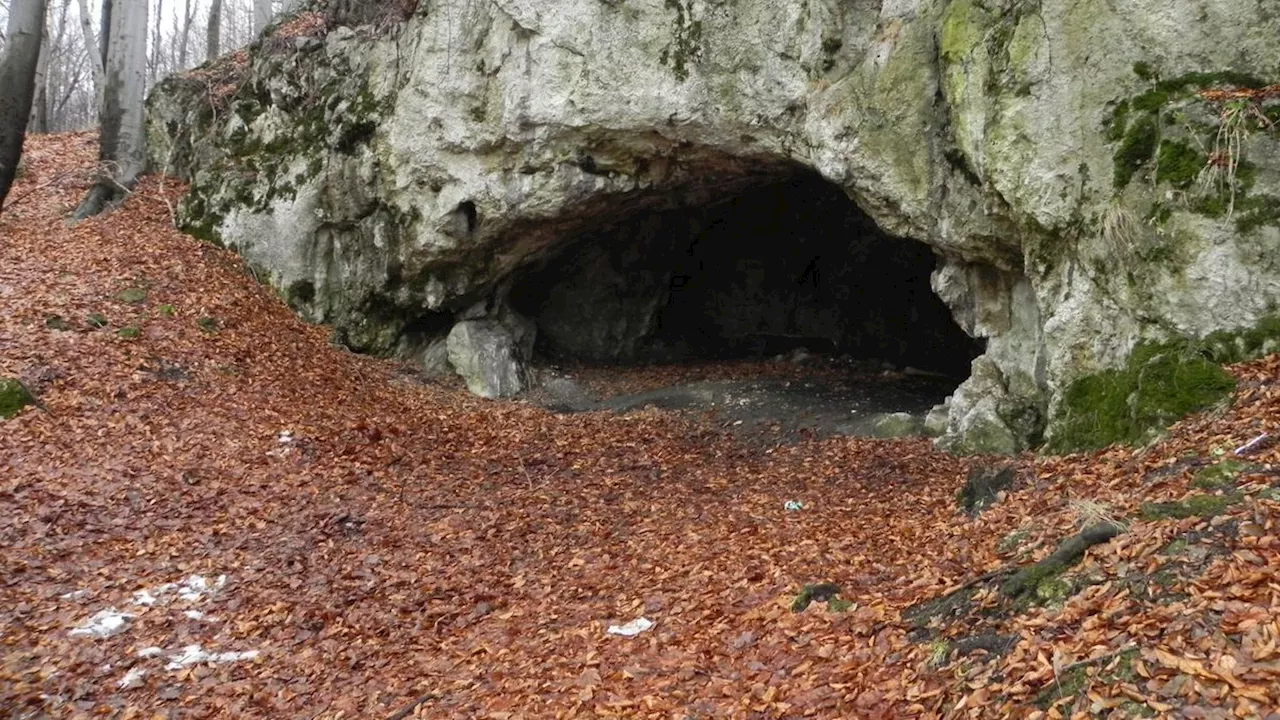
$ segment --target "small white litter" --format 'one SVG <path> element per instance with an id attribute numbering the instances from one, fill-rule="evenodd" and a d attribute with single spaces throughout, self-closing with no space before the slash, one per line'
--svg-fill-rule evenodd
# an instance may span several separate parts
<path id="1" fill-rule="evenodd" d="M 169 656 L 170 661 L 165 668 L 169 670 L 177 670 L 189 665 L 204 663 L 215 664 L 255 659 L 260 653 L 256 650 L 233 652 L 210 653 L 203 650 L 200 645 L 189 645 L 184 647 L 180 653 Z"/>
<path id="2" fill-rule="evenodd" d="M 121 612 L 112 607 L 98 612 L 83 624 L 71 630 L 69 634 L 73 636 L 84 636 L 109 637 L 118 633 L 127 628 L 134 615 Z"/>
<path id="3" fill-rule="evenodd" d="M 795 500 L 789 500 L 784 503 L 784 509 L 791 512 L 794 512 L 802 510 L 804 506 L 802 502 Z"/>
<path id="4" fill-rule="evenodd" d="M 279 444 L 290 444 L 293 440 L 293 430 L 283 430 L 279 432 L 278 439 Z"/>
<path id="5" fill-rule="evenodd" d="M 142 685 L 142 681 L 147 673 L 139 668 L 131 668 L 118 683 L 118 687 L 122 689 L 130 689 L 138 687 Z"/>
<path id="6" fill-rule="evenodd" d="M 1238 456 L 1246 454 L 1256 448 L 1269 438 L 1269 433 L 1263 433 L 1234 450 L 1234 454 Z"/>
<path id="7" fill-rule="evenodd" d="M 612 635 L 617 635 L 627 637 L 633 637 L 653 627 L 654 623 L 646 618 L 641 617 L 622 625 L 611 625 L 606 632 Z"/>

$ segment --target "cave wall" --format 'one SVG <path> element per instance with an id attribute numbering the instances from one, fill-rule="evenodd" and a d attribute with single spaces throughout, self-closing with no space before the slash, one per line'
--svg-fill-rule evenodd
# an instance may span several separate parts
<path id="1" fill-rule="evenodd" d="M 193 234 L 234 247 L 308 319 L 335 324 L 352 347 L 374 352 L 407 351 L 404 330 L 436 314 L 479 323 L 512 274 L 610 218 L 714 202 L 802 165 L 840 187 L 888 234 L 924 241 L 945 260 L 934 285 L 988 347 L 951 403 L 947 446 L 966 452 L 1020 450 L 1062 429 L 1071 385 L 1124 364 L 1136 344 L 1192 340 L 1264 326 L 1280 305 L 1280 140 L 1264 119 L 1276 116 L 1277 99 L 1262 88 L 1280 81 L 1280 18 L 1266 3 L 1042 0 L 804 0 L 796 2 L 681 0 L 444 0 L 421 4 L 403 23 L 350 27 L 326 18 L 305 1 L 298 16 L 271 29 L 248 53 L 160 83 L 148 103 L 151 162 L 192 182 L 178 218 Z M 1255 119 L 1241 125 L 1215 90 L 1235 91 Z M 1229 149 L 1214 144 L 1224 125 L 1240 129 Z M 1245 172 L 1220 173 L 1225 150 Z"/>

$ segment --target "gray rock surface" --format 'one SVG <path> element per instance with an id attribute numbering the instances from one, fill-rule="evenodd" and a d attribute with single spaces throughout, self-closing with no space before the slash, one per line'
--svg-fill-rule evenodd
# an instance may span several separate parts
<path id="1" fill-rule="evenodd" d="M 1280 144 L 1274 131 L 1242 123 L 1235 152 L 1248 173 L 1226 177 L 1206 161 L 1226 110 L 1198 90 L 1280 82 L 1280 15 L 1263 2 L 1135 0 L 893 0 L 805 1 L 601 0 L 442 0 L 427 4 L 401 25 L 340 27 L 285 41 L 269 37 L 253 49 L 247 68 L 228 63 L 160 83 L 149 103 L 151 161 L 192 181 L 180 218 L 193 233 L 224 243 L 244 255 L 306 318 L 336 324 L 357 349 L 390 353 L 405 330 L 424 315 L 456 313 L 498 295 L 512 273 L 620 214 L 703 204 L 806 166 L 843 190 L 888 233 L 928 243 L 943 260 L 933 284 L 967 332 L 987 340 L 987 351 L 953 399 L 943 446 L 965 452 L 1018 451 L 1053 433 L 1064 390 L 1073 380 L 1120 364 L 1137 342 L 1252 328 L 1280 308 Z M 474 327 L 507 369 L 476 382 L 490 393 L 515 387 L 516 338 L 484 324 Z"/>
<path id="2" fill-rule="evenodd" d="M 470 392 L 485 398 L 507 398 L 522 392 L 528 385 L 528 373 L 524 363 L 527 359 L 520 342 L 507 325 L 493 320 L 466 320 L 455 325 L 448 335 L 447 350 L 449 363 L 465 381 Z"/>
<path id="3" fill-rule="evenodd" d="M 924 424 L 921 418 L 905 412 L 895 412 L 881 415 L 874 420 L 873 427 L 873 433 L 876 437 L 887 438 L 901 438 L 922 435 L 924 430 Z"/>

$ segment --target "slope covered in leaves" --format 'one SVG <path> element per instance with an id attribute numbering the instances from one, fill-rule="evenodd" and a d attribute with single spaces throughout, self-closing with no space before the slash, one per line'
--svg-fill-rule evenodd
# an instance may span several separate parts
<path id="1" fill-rule="evenodd" d="M 658 412 L 557 416 L 517 403 L 489 403 L 422 382 L 393 362 L 355 356 L 328 344 L 326 331 L 300 322 L 231 255 L 172 230 L 169 207 L 182 189 L 149 177 L 119 210 L 69 228 L 62 221 L 87 188 L 94 139 L 75 135 L 30 139 L 25 173 L 0 221 L 0 376 L 21 377 L 40 402 L 0 427 L 0 704 L 11 717 L 182 717 L 378 718 L 403 709 L 420 717 L 957 717 L 1154 715 L 1264 717 L 1280 704 L 1278 505 L 1269 486 L 1280 451 L 1262 442 L 1236 465 L 1204 470 L 1280 420 L 1279 357 L 1233 368 L 1242 385 L 1231 409 L 1181 423 L 1156 447 L 1050 460 L 1020 459 L 1015 484 L 994 507 L 973 518 L 957 509 L 954 497 L 973 461 L 943 456 L 922 441 L 814 440 L 769 449 Z M 1099 516 L 1128 529 L 1013 608 L 986 579 L 1049 554 L 1059 542 Z M 912 608 L 963 588 L 967 605 L 921 620 Z M 791 611 L 804 584 L 838 584 L 839 597 Z M 632 639 L 608 634 L 605 628 L 643 616 L 656 624 Z"/>

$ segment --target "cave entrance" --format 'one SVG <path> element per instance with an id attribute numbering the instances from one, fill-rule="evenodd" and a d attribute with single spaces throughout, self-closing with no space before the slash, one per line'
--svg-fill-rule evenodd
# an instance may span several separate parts
<path id="1" fill-rule="evenodd" d="M 912 368 L 951 379 L 932 393 L 944 396 L 966 377 L 971 361 L 982 352 L 981 344 L 962 331 L 929 284 L 937 260 L 928 245 L 885 233 L 838 188 L 811 171 L 797 170 L 714 203 L 635 213 L 584 232 L 515 278 L 509 297 L 512 307 L 537 323 L 539 356 L 558 363 L 622 365 L 699 362 L 794 356 L 799 352 L 837 360 L 859 371 Z"/>

